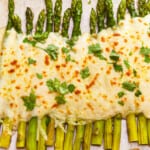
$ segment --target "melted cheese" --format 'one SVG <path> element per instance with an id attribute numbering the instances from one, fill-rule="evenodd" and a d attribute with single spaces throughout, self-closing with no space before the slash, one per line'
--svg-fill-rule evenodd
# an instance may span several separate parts
<path id="1" fill-rule="evenodd" d="M 111 28 L 104 30 L 96 35 L 92 35 L 85 33 L 81 35 L 73 47 L 73 51 L 70 52 L 71 58 L 75 61 L 65 62 L 66 55 L 62 51 L 62 47 L 66 47 L 66 41 L 67 39 L 56 33 L 50 33 L 48 38 L 45 43 L 38 43 L 38 46 L 44 48 L 48 46 L 48 44 L 53 44 L 59 48 L 59 53 L 57 61 L 53 61 L 46 52 L 39 48 L 33 47 L 29 44 L 22 42 L 26 35 L 18 34 L 13 30 L 8 31 L 9 36 L 5 39 L 3 49 L 1 50 L 0 91 L 0 117 L 8 116 L 14 120 L 14 122 L 21 120 L 27 120 L 34 116 L 38 116 L 40 119 L 43 115 L 47 114 L 54 118 L 63 122 L 67 120 L 71 122 L 82 119 L 87 120 L 94 120 L 105 119 L 118 113 L 120 113 L 125 117 L 128 113 L 133 112 L 137 113 L 142 112 L 150 119 L 150 96 L 149 92 L 150 86 L 150 63 L 144 63 L 144 57 L 139 53 L 141 46 L 150 47 L 149 21 L 150 17 L 149 15 L 144 18 L 136 18 L 132 19 L 128 17 L 123 21 L 120 22 L 118 26 L 112 29 Z M 75 85 L 75 92 L 65 95 L 66 103 L 64 104 L 58 105 L 55 100 L 56 92 L 49 92 L 48 88 L 45 81 L 56 78 L 63 82 L 71 83 Z M 21 97 L 30 94 L 31 89 L 34 89 L 36 96 L 37 96 L 35 108 L 31 111 L 27 111 L 25 106 Z M 103 51 L 103 55 L 107 58 L 107 61 L 101 60 L 93 55 L 88 53 L 88 46 L 99 43 Z M 126 81 L 138 82 L 139 88 L 142 93 L 139 97 L 135 97 L 135 92 L 131 92 L 122 88 L 122 83 Z M 122 73 L 115 71 L 111 63 L 110 54 L 113 49 L 120 55 L 119 63 L 124 68 Z M 90 72 L 90 76 L 83 80 L 79 72 L 86 67 L 88 67 Z M 28 58 L 36 59 L 36 64 L 28 65 Z M 124 64 L 124 60 L 128 60 L 130 66 L 129 70 Z M 121 98 L 118 97 L 118 92 L 124 91 L 125 95 Z M 37 73 L 42 74 L 43 78 L 39 80 L 36 75 Z M 137 74 L 135 77 L 133 71 L 136 70 Z M 120 100 L 124 105 L 119 105 Z"/>

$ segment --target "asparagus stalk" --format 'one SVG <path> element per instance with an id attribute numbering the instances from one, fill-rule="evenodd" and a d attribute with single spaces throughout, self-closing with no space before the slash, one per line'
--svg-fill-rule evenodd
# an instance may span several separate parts
<path id="1" fill-rule="evenodd" d="M 48 32 L 48 33 L 53 31 L 53 4 L 52 0 L 45 0 L 46 10 L 46 14 L 47 18 L 46 23 L 46 32 Z"/>
<path id="2" fill-rule="evenodd" d="M 108 27 L 111 27 L 115 25 L 116 23 L 115 19 L 114 18 L 113 5 L 113 4 L 112 0 L 105 0 L 106 10 L 105 10 L 107 13 L 106 21 L 108 22 L 106 22 Z"/>
<path id="3" fill-rule="evenodd" d="M 62 25 L 62 36 L 67 37 L 68 37 L 68 31 L 70 22 L 71 14 L 71 8 L 68 8 L 64 13 L 64 15 Z"/>
<path id="4" fill-rule="evenodd" d="M 112 119 L 110 118 L 111 119 L 107 119 L 105 122 L 104 135 L 104 148 L 107 149 L 112 149 Z"/>
<path id="5" fill-rule="evenodd" d="M 147 120 L 144 115 L 144 113 L 143 115 L 142 113 L 138 115 L 138 136 L 139 144 L 143 144 L 141 145 L 145 144 L 148 144 L 148 140 L 147 125 Z"/>
<path id="6" fill-rule="evenodd" d="M 148 144 L 150 144 L 150 119 L 147 119 L 147 128 L 148 140 Z"/>
<path id="7" fill-rule="evenodd" d="M 74 25 L 72 33 L 72 37 L 79 36 L 81 33 L 80 25 L 81 21 L 82 11 L 82 0 L 78 0 L 76 4 L 74 17 L 73 20 Z"/>
<path id="8" fill-rule="evenodd" d="M 83 125 L 78 125 L 76 129 L 76 133 L 75 140 L 73 146 L 73 150 L 80 150 L 81 145 L 83 141 L 84 134 L 85 126 Z"/>
<path id="9" fill-rule="evenodd" d="M 5 118 L 3 122 L 2 131 L 2 132 L 0 136 L 0 147 L 4 148 L 8 148 L 10 144 L 11 137 L 12 127 L 12 122 L 9 118 Z"/>
<path id="10" fill-rule="evenodd" d="M 14 0 L 9 0 L 8 3 L 8 20 L 6 29 L 8 30 L 12 28 L 13 26 L 12 18 L 14 15 L 14 8 L 15 10 Z"/>
<path id="11" fill-rule="evenodd" d="M 40 130 L 41 128 L 38 141 L 38 150 L 45 150 L 46 148 L 46 140 L 47 136 L 46 133 L 47 129 L 47 125 L 49 121 L 48 117 L 46 116 L 45 116 L 41 119 L 41 123 L 40 127 L 41 125 Z"/>
<path id="12" fill-rule="evenodd" d="M 43 10 L 45 9 L 41 10 L 40 14 L 39 14 L 36 26 L 36 30 L 35 34 L 41 34 L 42 33 L 44 28 L 42 27 L 44 27 L 44 23 L 46 18 L 45 10 Z"/>
<path id="13" fill-rule="evenodd" d="M 94 145 L 101 145 L 102 143 L 104 131 L 104 120 L 98 120 L 100 121 L 95 121 L 93 125 L 92 138 L 91 142 L 93 146 Z"/>
<path id="14" fill-rule="evenodd" d="M 85 150 L 90 150 L 91 141 L 92 129 L 92 123 L 89 123 L 85 125 L 85 129 L 83 141 L 83 145 L 82 149 Z"/>
<path id="15" fill-rule="evenodd" d="M 136 17 L 137 15 L 136 9 L 135 8 L 135 4 L 134 0 L 126 0 L 127 8 L 131 16 L 132 17 Z"/>
<path id="16" fill-rule="evenodd" d="M 32 32 L 33 28 L 33 21 L 34 15 L 31 9 L 32 8 L 27 7 L 26 12 L 26 33 L 29 34 Z"/>
<path id="17" fill-rule="evenodd" d="M 105 0 L 98 0 L 96 8 L 97 17 L 98 31 L 102 31 L 100 30 L 104 29 L 105 24 L 104 26 L 105 14 Z"/>
<path id="18" fill-rule="evenodd" d="M 72 150 L 73 148 L 73 143 L 74 129 L 74 125 L 68 124 L 68 127 L 67 132 L 65 136 L 64 145 L 64 150 Z"/>
<path id="19" fill-rule="evenodd" d="M 53 146 L 54 144 L 55 128 L 55 123 L 54 119 L 51 118 L 47 128 L 47 138 L 46 145 L 49 146 Z"/>
<path id="20" fill-rule="evenodd" d="M 126 119 L 127 123 L 127 127 L 128 133 L 128 138 L 129 142 L 134 142 L 138 141 L 137 127 L 135 114 L 131 113 L 129 115 L 128 114 Z"/>
<path id="21" fill-rule="evenodd" d="M 97 18 L 95 10 L 93 8 L 91 9 L 90 20 L 90 32 L 91 34 L 96 33 L 96 24 L 97 26 L 96 20 L 96 16 Z"/>
<path id="22" fill-rule="evenodd" d="M 75 10 L 76 6 L 77 0 L 72 0 L 71 5 L 72 17 L 74 21 L 75 15 L 76 8 Z"/>
<path id="23" fill-rule="evenodd" d="M 117 13 L 117 22 L 119 22 L 119 21 L 124 19 L 125 18 L 126 8 L 126 0 L 121 0 L 121 1 L 118 8 Z"/>
<path id="24" fill-rule="evenodd" d="M 114 129 L 113 133 L 113 137 L 112 150 L 119 150 L 120 149 L 120 145 L 121 131 L 121 115 L 119 114 L 115 116 L 114 119 L 114 127 L 113 131 Z"/>
<path id="25" fill-rule="evenodd" d="M 30 121 L 29 122 L 27 134 L 26 149 L 29 150 L 37 150 L 37 139 L 36 141 L 37 135 L 37 117 L 32 117 Z"/>
<path id="26" fill-rule="evenodd" d="M 61 19 L 62 5 L 62 0 L 56 0 L 55 4 L 54 13 L 54 21 L 53 19 L 54 23 L 54 32 L 59 32 L 60 29 Z"/>
<path id="27" fill-rule="evenodd" d="M 25 141 L 26 131 L 26 122 L 25 121 L 21 121 L 18 126 L 17 136 L 17 140 L 16 144 L 17 148 L 24 148 L 25 147 L 25 143 L 26 139 Z"/>
<path id="28" fill-rule="evenodd" d="M 18 33 L 22 33 L 21 24 L 21 20 L 19 16 L 18 15 L 14 15 L 13 17 L 12 15 L 13 24 L 15 29 Z"/>
<path id="29" fill-rule="evenodd" d="M 62 128 L 58 127 L 56 129 L 56 135 L 55 146 L 55 150 L 63 150 L 64 144 L 64 132 Z"/>
<path id="30" fill-rule="evenodd" d="M 147 14 L 146 5 L 146 0 L 138 0 L 138 10 L 139 16 L 143 17 Z"/>

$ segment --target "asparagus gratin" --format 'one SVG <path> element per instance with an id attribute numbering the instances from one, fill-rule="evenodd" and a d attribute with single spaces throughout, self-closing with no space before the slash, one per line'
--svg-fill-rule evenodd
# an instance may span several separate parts
<path id="1" fill-rule="evenodd" d="M 82 33 L 80 26 L 83 11 L 82 6 L 82 0 L 72 0 L 71 4 L 71 8 L 67 8 L 62 18 L 62 12 L 63 0 L 57 0 L 54 4 L 52 0 L 45 0 L 46 9 L 40 10 L 34 33 L 33 30 L 33 23 L 34 15 L 31 8 L 28 6 L 25 13 L 26 17 L 26 34 L 22 30 L 22 22 L 19 16 L 14 13 L 15 8 L 15 4 L 13 0 L 8 0 L 8 20 L 7 27 L 0 29 L 0 55 L 1 59 L 0 80 L 0 115 L 2 127 L 2 131 L 0 135 L 0 147 L 4 148 L 8 148 L 10 144 L 13 130 L 17 130 L 17 135 L 16 148 L 25 148 L 28 150 L 45 150 L 47 146 L 54 146 L 54 150 L 81 150 L 90 150 L 90 145 L 95 145 L 99 146 L 103 144 L 105 149 L 119 150 L 121 137 L 121 120 L 126 118 L 128 133 L 128 138 L 129 142 L 137 142 L 142 145 L 146 145 L 150 144 L 150 97 L 149 93 L 150 83 L 150 64 L 150 5 L 150 1 L 142 0 L 138 0 L 138 7 L 136 10 L 134 0 L 121 0 L 117 12 L 116 19 L 114 16 L 112 0 L 98 0 L 96 7 L 91 9 L 90 17 L 90 33 Z M 73 26 L 71 35 L 69 34 L 70 20 L 73 22 Z"/>

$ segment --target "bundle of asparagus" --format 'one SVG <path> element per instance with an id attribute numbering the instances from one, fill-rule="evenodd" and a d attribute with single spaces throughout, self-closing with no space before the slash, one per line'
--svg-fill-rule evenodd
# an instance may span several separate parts
<path id="1" fill-rule="evenodd" d="M 83 150 L 90 150 L 90 145 L 102 145 L 104 139 L 104 149 L 120 150 L 121 124 L 121 113 L 111 118 L 104 120 L 98 120 L 93 122 L 89 122 L 84 125 L 80 125 L 64 124 L 63 127 L 67 126 L 66 132 L 60 127 L 55 127 L 55 122 L 53 118 L 49 118 L 48 116 L 44 116 L 40 121 L 37 117 L 32 117 L 28 124 L 28 128 L 26 133 L 27 124 L 25 121 L 21 121 L 18 126 L 17 142 L 16 143 L 17 148 L 22 148 L 26 147 L 27 150 L 45 150 L 47 146 L 54 146 L 56 150 L 80 150 L 81 146 Z M 53 32 L 60 32 L 61 17 L 62 5 L 62 0 L 56 0 L 55 4 L 54 13 L 53 10 L 53 4 L 52 0 L 45 0 L 46 7 L 46 11 L 42 10 L 39 15 L 36 26 L 36 30 L 35 34 L 39 34 Z M 95 34 L 98 27 L 98 31 L 101 31 L 102 29 L 116 25 L 116 21 L 114 17 L 112 0 L 98 0 L 96 8 L 96 11 L 92 8 L 90 16 L 90 33 Z M 150 119 L 146 119 L 143 114 L 138 114 L 136 122 L 136 114 L 130 113 L 126 119 L 127 123 L 128 135 L 129 142 L 137 142 L 140 144 L 150 144 Z M 63 19 L 62 25 L 62 29 L 61 34 L 65 37 L 69 37 L 68 32 L 70 20 L 72 18 L 74 24 L 71 38 L 78 37 L 81 33 L 80 25 L 82 13 L 82 0 L 72 0 L 71 8 L 66 9 Z M 132 17 L 138 16 L 142 17 L 148 14 L 150 10 L 150 1 L 146 2 L 146 0 L 138 0 L 138 12 L 134 6 L 134 0 L 121 0 L 120 4 L 118 8 L 117 17 L 117 22 L 125 18 L 126 8 Z M 0 147 L 7 148 L 9 147 L 11 140 L 12 120 L 8 118 L 4 118 L 2 126 L 3 126 L 2 132 L 0 136 Z M 8 7 L 9 11 L 8 18 L 8 22 L 6 30 L 10 30 L 13 26 L 18 33 L 22 33 L 20 17 L 14 14 L 14 0 L 9 0 L 9 4 Z M 33 27 L 33 18 L 34 16 L 32 10 L 28 7 L 26 11 L 26 33 L 28 34 L 32 33 Z M 40 125 L 43 131 L 42 132 L 38 131 L 38 126 Z M 44 24 L 46 20 L 46 31 L 44 31 Z M 44 136 L 43 132 L 46 133 L 46 136 Z M 75 134 L 75 140 L 74 137 L 74 132 Z"/>

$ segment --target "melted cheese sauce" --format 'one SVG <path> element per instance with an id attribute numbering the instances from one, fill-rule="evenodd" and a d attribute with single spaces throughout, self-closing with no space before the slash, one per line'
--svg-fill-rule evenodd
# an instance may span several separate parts
<path id="1" fill-rule="evenodd" d="M 136 18 L 132 19 L 128 17 L 123 21 L 120 22 L 118 26 L 112 29 L 110 28 L 103 31 L 96 35 L 92 35 L 85 33 L 81 35 L 73 47 L 73 51 L 70 52 L 71 57 L 74 61 L 65 62 L 66 56 L 62 51 L 62 47 L 67 47 L 66 43 L 67 39 L 56 33 L 50 33 L 48 38 L 45 43 L 38 43 L 38 46 L 44 48 L 48 46 L 48 44 L 53 44 L 59 48 L 59 52 L 58 59 L 55 61 L 51 60 L 50 56 L 46 52 L 41 49 L 33 47 L 29 44 L 22 42 L 26 35 L 18 34 L 13 30 L 9 31 L 1 51 L 0 86 L 0 117 L 4 117 L 7 116 L 11 118 L 16 122 L 20 120 L 27 120 L 34 116 L 38 116 L 40 119 L 43 115 L 47 114 L 56 119 L 63 122 L 66 121 L 73 122 L 80 119 L 89 120 L 94 120 L 105 119 L 118 113 L 121 113 L 124 117 L 131 112 L 143 112 L 150 119 L 150 96 L 149 92 L 150 86 L 150 63 L 144 62 L 144 57 L 139 53 L 142 46 L 146 47 L 150 47 L 150 43 L 149 22 L 150 16 L 146 16 L 145 18 Z M 65 95 L 66 103 L 59 106 L 55 100 L 56 92 L 50 92 L 46 85 L 46 81 L 55 78 L 59 79 L 62 82 L 70 83 L 75 85 L 75 92 Z M 27 111 L 23 101 L 21 97 L 29 95 L 32 89 L 34 89 L 36 97 L 36 107 L 31 111 Z M 102 54 L 107 58 L 107 61 L 101 60 L 93 55 L 88 53 L 88 46 L 99 43 L 103 52 Z M 138 97 L 135 96 L 135 92 L 131 92 L 122 88 L 122 83 L 127 81 L 135 82 L 137 83 L 142 94 Z M 111 50 L 115 50 L 120 56 L 118 63 L 123 66 L 123 72 L 116 72 L 113 67 L 110 57 Z M 86 67 L 89 67 L 90 76 L 85 79 L 81 78 L 80 71 Z M 37 63 L 29 65 L 27 60 L 30 58 L 35 59 Z M 117 96 L 120 91 L 126 92 L 124 96 L 120 98 Z M 131 68 L 127 68 L 124 63 L 124 60 L 128 60 Z M 36 73 L 42 74 L 43 78 L 38 80 Z M 136 70 L 136 77 L 134 74 L 134 70 Z M 2 29 L 1 33 L 5 31 Z"/>

